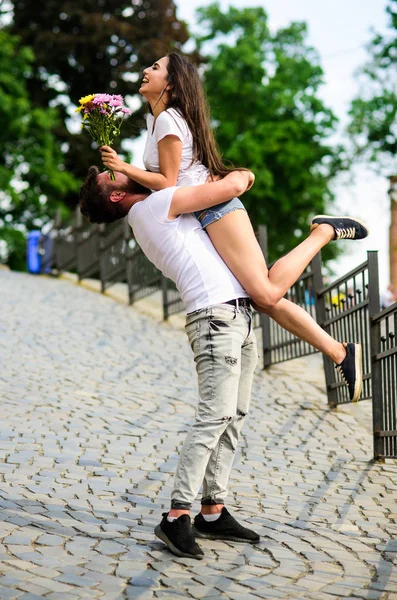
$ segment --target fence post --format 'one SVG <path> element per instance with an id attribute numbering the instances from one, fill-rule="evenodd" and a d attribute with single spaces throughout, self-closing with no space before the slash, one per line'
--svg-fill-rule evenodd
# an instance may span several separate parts
<path id="1" fill-rule="evenodd" d="M 105 293 L 106 274 L 104 269 L 102 265 L 103 261 L 101 260 L 104 249 L 104 241 L 106 229 L 106 224 L 103 223 L 99 225 L 99 270 L 101 285 L 101 293 Z"/>
<path id="2" fill-rule="evenodd" d="M 169 315 L 168 306 L 168 282 L 167 278 L 163 275 L 161 276 L 162 280 L 162 289 L 163 309 L 163 320 L 168 320 Z"/>
<path id="3" fill-rule="evenodd" d="M 260 313 L 260 320 L 262 335 L 263 366 L 263 369 L 267 369 L 271 364 L 271 338 L 270 317 L 265 313 Z M 263 254 L 267 263 L 268 248 L 267 233 L 267 227 L 264 225 L 259 225 L 258 230 L 258 242 Z"/>
<path id="4" fill-rule="evenodd" d="M 53 261 L 54 269 L 57 275 L 59 275 L 59 231 L 62 225 L 62 220 L 61 209 L 58 207 L 55 214 L 54 224 L 55 236 L 53 242 Z"/>
<path id="5" fill-rule="evenodd" d="M 383 428 L 383 408 L 381 362 L 376 360 L 376 356 L 381 350 L 381 327 L 380 322 L 373 322 L 373 317 L 380 312 L 379 278 L 378 265 L 378 255 L 377 251 L 368 251 L 368 289 L 369 311 L 370 343 L 371 365 L 372 401 L 373 433 L 373 439 L 374 459 L 379 460 L 383 454 L 383 443 L 379 433 Z"/>
<path id="6" fill-rule="evenodd" d="M 73 235 L 76 255 L 76 269 L 79 283 L 81 280 L 81 259 L 80 246 L 81 234 L 83 227 L 83 217 L 81 212 L 79 206 L 76 206 L 75 213 L 75 220 L 74 231 Z"/>
<path id="7" fill-rule="evenodd" d="M 316 319 L 318 324 L 324 329 L 325 329 L 324 325 L 326 320 L 326 308 L 324 295 L 320 292 L 324 286 L 322 274 L 322 267 L 321 252 L 319 252 L 313 259 L 311 264 L 313 276 L 313 287 L 315 302 Z M 331 385 L 335 380 L 334 366 L 331 360 L 323 353 L 323 362 L 326 384 L 328 404 L 331 408 L 335 408 L 337 404 L 335 397 L 335 390 L 331 389 Z"/>
<path id="8" fill-rule="evenodd" d="M 62 222 L 61 209 L 58 207 L 56 210 L 54 225 L 54 227 L 57 231 L 58 230 L 61 228 Z"/>

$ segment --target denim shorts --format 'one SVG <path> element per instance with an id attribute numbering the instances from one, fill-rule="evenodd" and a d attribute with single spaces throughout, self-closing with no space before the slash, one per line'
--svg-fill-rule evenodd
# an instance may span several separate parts
<path id="1" fill-rule="evenodd" d="M 197 218 L 204 229 L 211 224 L 220 219 L 227 214 L 234 211 L 238 209 L 246 210 L 243 204 L 239 199 L 235 197 L 231 200 L 226 202 L 221 203 L 210 208 L 202 211 L 197 211 L 192 214 Z"/>

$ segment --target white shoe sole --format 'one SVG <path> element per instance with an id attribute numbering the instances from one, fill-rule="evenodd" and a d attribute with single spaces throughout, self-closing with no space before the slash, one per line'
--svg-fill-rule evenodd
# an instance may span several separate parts
<path id="1" fill-rule="evenodd" d="M 362 349 L 361 344 L 355 344 L 355 366 L 356 378 L 353 399 L 352 397 L 352 402 L 357 402 L 360 396 L 362 388 L 363 383 L 362 374 Z"/>

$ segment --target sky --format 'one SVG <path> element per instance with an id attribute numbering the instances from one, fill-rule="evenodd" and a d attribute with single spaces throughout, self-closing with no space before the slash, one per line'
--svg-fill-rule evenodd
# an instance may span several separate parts
<path id="1" fill-rule="evenodd" d="M 269 18 L 269 27 L 273 30 L 286 26 L 292 21 L 305 21 L 308 26 L 308 41 L 319 53 L 325 76 L 325 83 L 320 93 L 321 97 L 340 119 L 340 130 L 346 124 L 348 107 L 358 90 L 358 83 L 354 75 L 358 68 L 365 62 L 367 56 L 364 46 L 371 38 L 371 30 L 383 33 L 387 30 L 388 17 L 385 11 L 386 1 L 382 0 L 289 0 L 221 0 L 219 4 L 223 10 L 230 6 L 238 8 L 261 6 L 267 11 Z M 392 174 L 361 165 L 351 173 L 343 175 L 333 186 L 336 202 L 329 211 L 333 214 L 352 214 L 369 224 L 371 233 L 367 239 L 359 242 L 343 241 L 343 255 L 331 265 L 336 276 L 341 276 L 365 260 L 367 250 L 378 250 L 381 291 L 389 284 L 389 257 L 388 240 L 390 220 L 390 203 L 387 192 L 388 188 L 387 176 Z M 198 7 L 210 4 L 213 0 L 175 0 L 178 18 L 186 21 L 193 32 L 197 27 L 195 12 Z M 133 143 L 134 164 L 142 167 L 143 142 L 141 138 Z"/>

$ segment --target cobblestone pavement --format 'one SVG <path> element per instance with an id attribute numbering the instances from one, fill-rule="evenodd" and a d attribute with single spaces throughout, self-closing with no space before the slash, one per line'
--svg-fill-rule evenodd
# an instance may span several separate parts
<path id="1" fill-rule="evenodd" d="M 200 540 L 206 555 L 202 562 L 174 557 L 152 532 L 168 505 L 174 470 L 187 425 L 194 416 L 196 393 L 194 366 L 184 333 L 140 314 L 134 309 L 66 281 L 0 271 L 0 388 L 1 410 L 0 460 L 0 599 L 30 600 L 44 598 L 52 600 L 90 598 L 119 599 L 228 598 L 233 599 L 305 598 L 316 600 L 340 598 L 397 599 L 397 463 L 373 464 L 371 433 L 348 410 L 328 411 L 323 390 L 310 376 L 310 370 L 276 367 L 267 372 L 257 369 L 252 404 L 232 474 L 229 510 L 261 534 L 261 542 L 254 546 Z"/>

